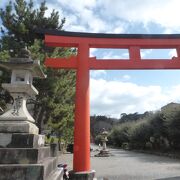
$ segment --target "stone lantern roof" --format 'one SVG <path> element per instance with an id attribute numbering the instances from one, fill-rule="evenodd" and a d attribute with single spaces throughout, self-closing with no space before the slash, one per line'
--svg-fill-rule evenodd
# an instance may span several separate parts
<path id="1" fill-rule="evenodd" d="M 101 134 L 105 136 L 108 135 L 108 131 L 104 130 L 106 129 L 104 127 L 103 130 Z"/>
<path id="2" fill-rule="evenodd" d="M 10 58 L 9 61 L 5 62 L 4 61 L 0 61 L 0 67 L 4 68 L 8 70 L 12 70 L 17 69 L 22 70 L 22 69 L 31 71 L 33 77 L 43 78 L 47 77 L 46 76 L 43 72 L 40 66 L 40 61 L 38 60 L 32 60 L 31 56 L 30 51 L 25 48 L 22 48 L 20 52 L 18 56 L 19 57 L 14 58 Z"/>

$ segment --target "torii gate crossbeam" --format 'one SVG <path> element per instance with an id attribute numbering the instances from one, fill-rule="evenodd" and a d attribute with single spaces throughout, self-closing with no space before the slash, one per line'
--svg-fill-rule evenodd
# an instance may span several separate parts
<path id="1" fill-rule="evenodd" d="M 47 46 L 60 47 L 77 47 L 77 56 L 66 58 L 47 58 L 45 64 L 46 66 L 56 68 L 77 69 L 76 82 L 76 89 L 75 112 L 74 137 L 74 149 L 73 170 L 76 172 L 86 172 L 90 171 L 90 119 L 89 96 L 89 71 L 92 69 L 96 70 L 101 69 L 113 70 L 122 69 L 180 69 L 180 34 L 168 35 L 161 35 L 155 34 L 151 35 L 133 34 L 107 34 L 85 33 L 79 33 L 60 31 L 49 31 L 45 31 L 45 43 Z M 89 48 L 111 48 L 124 49 L 124 48 L 129 50 L 129 59 L 127 60 L 122 59 L 116 60 L 109 59 L 107 60 L 93 58 L 89 57 Z M 176 49 L 177 53 L 177 57 L 170 59 L 141 59 L 140 49 Z"/>

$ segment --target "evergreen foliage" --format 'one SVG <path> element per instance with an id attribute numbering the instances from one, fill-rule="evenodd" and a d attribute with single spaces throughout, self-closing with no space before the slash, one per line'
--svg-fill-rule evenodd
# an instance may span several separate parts
<path id="1" fill-rule="evenodd" d="M 91 141 L 96 143 L 98 141 L 97 139 L 99 138 L 96 138 L 98 134 L 100 134 L 102 131 L 104 127 L 107 131 L 113 130 L 112 129 L 112 127 L 116 124 L 117 124 L 118 119 L 117 121 L 117 119 L 104 116 L 98 115 L 95 115 L 93 116 L 90 117 L 90 122 L 91 130 L 90 128 L 91 134 Z"/>
<path id="2" fill-rule="evenodd" d="M 4 9 L 0 9 L 0 16 L 2 23 L 1 31 L 2 35 L 0 39 L 0 59 L 6 61 L 11 57 L 16 57 L 18 53 L 21 48 L 27 46 L 32 54 L 32 59 L 38 59 L 41 61 L 42 67 L 47 77 L 46 79 L 36 79 L 34 82 L 34 86 L 38 89 L 39 93 L 36 99 L 32 99 L 27 103 L 34 104 L 33 115 L 40 130 L 42 129 L 42 124 L 46 123 L 50 126 L 52 130 L 59 136 L 68 141 L 72 141 L 73 127 L 73 120 L 75 85 L 75 71 L 65 70 L 53 70 L 49 68 L 44 67 L 43 64 L 45 57 L 67 57 L 75 53 L 75 49 L 63 48 L 50 48 L 44 47 L 43 39 L 36 34 L 36 28 L 55 29 L 59 30 L 63 30 L 63 26 L 65 22 L 65 18 L 60 19 L 59 13 L 55 10 L 51 12 L 50 16 L 47 16 L 47 11 L 48 9 L 45 1 L 41 2 L 40 7 L 35 9 L 34 5 L 33 0 L 29 0 L 29 2 L 22 0 L 16 0 L 13 4 L 10 0 Z M 1 98 L 0 103 L 1 107 L 5 108 L 6 103 L 11 99 L 1 87 L 0 92 Z M 3 73 L 0 77 L 0 82 L 8 82 L 9 74 L 3 70 Z"/>

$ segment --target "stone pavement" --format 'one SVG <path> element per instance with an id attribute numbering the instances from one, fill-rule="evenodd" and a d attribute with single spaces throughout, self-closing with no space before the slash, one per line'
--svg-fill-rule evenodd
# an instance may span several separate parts
<path id="1" fill-rule="evenodd" d="M 166 157 L 159 156 L 146 154 L 127 151 L 116 149 L 110 149 L 110 152 L 115 155 L 111 157 L 94 157 L 93 155 L 99 152 L 92 152 L 91 155 L 91 166 L 96 172 L 96 176 L 98 180 L 180 180 L 180 160 L 173 159 Z M 65 154 L 60 156 L 60 159 L 62 163 L 67 163 L 69 169 L 72 169 L 72 154 Z"/>

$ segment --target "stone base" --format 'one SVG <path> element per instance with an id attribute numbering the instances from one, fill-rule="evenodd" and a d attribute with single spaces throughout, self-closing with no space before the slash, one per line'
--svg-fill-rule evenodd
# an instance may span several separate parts
<path id="1" fill-rule="evenodd" d="M 57 158 L 46 158 L 42 163 L 36 164 L 12 164 L 4 165 L 6 164 L 0 165 L 0 179 L 3 180 L 47 180 L 47 179 L 52 172 L 56 169 L 57 169 Z M 61 173 L 60 171 L 59 173 Z M 52 180 L 54 180 L 53 178 Z"/>
<path id="2" fill-rule="evenodd" d="M 50 157 L 50 147 L 42 147 L 40 148 L 0 148 L 0 164 L 33 164 L 38 163 L 45 159 L 45 158 Z"/>
<path id="3" fill-rule="evenodd" d="M 50 146 L 45 146 L 47 147 L 33 148 L 0 148 L 0 180 L 62 180 L 63 173 L 62 169 L 59 169 L 57 165 L 59 164 L 58 159 L 58 157 L 51 157 L 51 150 Z M 37 135 L 32 135 L 35 136 Z"/>
<path id="4" fill-rule="evenodd" d="M 0 120 L 0 180 L 62 180 L 63 173 L 62 169 L 58 169 L 57 165 L 58 163 L 57 152 L 57 146 L 51 145 L 53 146 L 44 146 L 45 142 L 45 135 L 38 135 L 38 129 L 35 124 L 28 121 L 18 120 L 4 121 L 6 120 Z M 55 156 L 57 157 L 50 157 Z"/>
<path id="5" fill-rule="evenodd" d="M 39 135 L 22 133 L 0 133 L 0 148 L 36 148 L 44 146 L 45 140 L 45 136 L 43 135 Z"/>
<path id="6" fill-rule="evenodd" d="M 95 157 L 105 157 L 114 156 L 108 151 L 110 150 L 102 150 L 97 154 L 96 153 Z"/>
<path id="7" fill-rule="evenodd" d="M 39 165 L 34 165 L 36 166 L 30 165 L 32 166 L 22 165 L 0 165 L 0 174 L 1 180 L 32 180 L 43 180 L 43 167 Z"/>
<path id="8" fill-rule="evenodd" d="M 16 120 L 18 121 L 0 121 L 0 132 L 3 133 L 25 133 L 34 134 L 38 134 L 39 130 L 36 125 L 30 122 L 26 121 L 20 121 Z"/>
<path id="9" fill-rule="evenodd" d="M 95 171 L 91 171 L 89 172 L 90 171 L 85 172 L 87 171 L 83 172 L 85 171 L 81 172 L 76 172 L 70 171 L 69 174 L 69 179 L 72 180 L 93 180 L 95 176 Z"/>
<path id="10" fill-rule="evenodd" d="M 64 172 L 62 168 L 58 168 L 51 173 L 49 175 L 46 179 L 47 180 L 63 180 L 63 174 Z"/>

